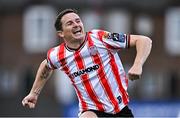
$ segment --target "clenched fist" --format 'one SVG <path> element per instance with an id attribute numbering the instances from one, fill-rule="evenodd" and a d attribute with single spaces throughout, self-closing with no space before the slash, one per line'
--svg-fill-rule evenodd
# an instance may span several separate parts
<path id="1" fill-rule="evenodd" d="M 27 107 L 30 108 L 35 108 L 36 102 L 37 104 L 38 95 L 33 93 L 31 93 L 25 97 L 22 101 L 22 105 Z"/>
<path id="2" fill-rule="evenodd" d="M 142 66 L 140 65 L 135 64 L 137 65 L 133 65 L 128 72 L 128 76 L 129 80 L 136 80 L 141 78 L 142 70 Z"/>

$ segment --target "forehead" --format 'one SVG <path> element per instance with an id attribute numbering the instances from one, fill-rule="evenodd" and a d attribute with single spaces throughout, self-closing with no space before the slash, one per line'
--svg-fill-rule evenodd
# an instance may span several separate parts
<path id="1" fill-rule="evenodd" d="M 79 18 L 81 18 L 75 13 L 67 13 L 69 14 L 65 14 L 62 18 L 62 20 L 61 18 L 62 23 L 69 22 L 67 21 L 73 20 Z"/>

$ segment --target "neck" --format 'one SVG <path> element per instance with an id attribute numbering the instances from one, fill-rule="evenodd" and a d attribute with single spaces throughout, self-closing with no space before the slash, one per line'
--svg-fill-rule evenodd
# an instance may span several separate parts
<path id="1" fill-rule="evenodd" d="M 81 46 L 85 39 L 85 37 L 81 38 L 83 39 L 76 39 L 72 41 L 69 41 L 65 40 L 65 44 L 68 45 L 66 46 L 72 49 L 77 49 Z"/>

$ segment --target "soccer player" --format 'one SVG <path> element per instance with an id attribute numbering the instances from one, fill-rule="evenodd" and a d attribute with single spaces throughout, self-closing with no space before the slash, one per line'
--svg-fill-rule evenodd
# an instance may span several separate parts
<path id="1" fill-rule="evenodd" d="M 23 106 L 27 106 L 34 109 L 39 95 L 43 87 L 52 73 L 54 69 L 59 69 L 63 71 L 67 74 L 73 85 L 79 100 L 79 117 L 133 117 L 132 113 L 128 106 L 129 99 L 127 91 L 128 83 L 128 79 L 133 80 L 139 79 L 142 73 L 142 67 L 148 56 L 150 54 L 152 42 L 148 37 L 140 35 L 129 35 L 121 33 L 112 33 L 107 31 L 99 30 L 94 30 L 86 32 L 84 31 L 84 27 L 80 17 L 75 10 L 70 9 L 66 9 L 58 15 L 55 23 L 55 27 L 57 31 L 57 35 L 65 42 L 58 46 L 50 49 L 47 54 L 47 58 L 40 64 L 34 83 L 30 92 L 22 101 Z M 136 46 L 136 56 L 134 62 L 128 73 L 127 77 L 120 59 L 118 55 L 118 51 L 124 48 L 134 47 L 132 46 Z"/>

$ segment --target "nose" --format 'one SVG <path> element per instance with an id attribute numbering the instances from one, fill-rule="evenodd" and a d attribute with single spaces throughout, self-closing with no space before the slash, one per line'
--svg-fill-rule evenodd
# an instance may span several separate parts
<path id="1" fill-rule="evenodd" d="M 79 24 L 75 22 L 73 23 L 73 27 L 75 27 L 79 26 Z"/>

